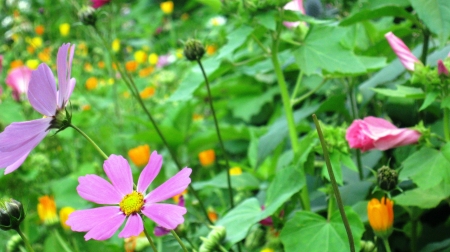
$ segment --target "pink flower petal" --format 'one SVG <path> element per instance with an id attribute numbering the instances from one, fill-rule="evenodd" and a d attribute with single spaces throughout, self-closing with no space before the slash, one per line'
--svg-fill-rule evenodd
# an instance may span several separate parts
<path id="1" fill-rule="evenodd" d="M 283 8 L 287 10 L 298 11 L 302 13 L 303 14 L 305 14 L 305 11 L 303 5 L 303 0 L 294 0 L 292 1 L 287 3 Z M 292 22 L 284 21 L 283 24 L 285 26 L 288 28 L 296 27 L 301 23 L 299 22 Z"/>
<path id="2" fill-rule="evenodd" d="M 417 142 L 420 137 L 420 133 L 414 130 L 406 129 L 399 129 L 395 131 L 394 131 L 389 135 L 385 137 L 383 137 L 377 140 L 374 144 L 375 148 L 381 150 L 385 150 L 399 146 L 407 145 L 412 144 Z"/>
<path id="3" fill-rule="evenodd" d="M 158 236 L 163 236 L 168 234 L 169 232 L 170 234 L 170 230 L 167 229 L 160 226 L 156 226 L 154 229 L 154 235 L 160 237 Z"/>
<path id="4" fill-rule="evenodd" d="M 17 161 L 6 167 L 4 174 L 8 174 L 14 171 L 18 168 L 20 167 L 20 166 L 28 156 L 30 152 L 27 152 L 21 157 L 17 159 Z M 1 156 L 1 152 L 0 154 Z"/>
<path id="5" fill-rule="evenodd" d="M 397 37 L 391 32 L 385 33 L 385 37 L 388 41 L 391 47 L 403 65 L 407 70 L 414 71 L 414 65 L 416 62 L 420 62 L 412 53 L 409 48 L 405 45 L 403 41 Z"/>
<path id="6" fill-rule="evenodd" d="M 176 174 L 147 195 L 145 199 L 147 203 L 154 203 L 162 201 L 172 197 L 183 192 L 187 187 L 191 181 L 189 176 L 192 171 L 190 168 L 184 168 Z"/>
<path id="7" fill-rule="evenodd" d="M 59 48 L 57 56 L 57 62 L 58 82 L 59 88 L 58 107 L 63 108 L 69 99 L 70 83 L 71 68 L 72 60 L 74 52 L 74 45 L 72 46 L 68 43 L 64 44 Z M 69 52 L 69 60 L 67 57 Z"/>
<path id="8" fill-rule="evenodd" d="M 140 215 L 136 214 L 133 214 L 129 216 L 125 226 L 123 230 L 119 233 L 118 237 L 121 238 L 127 238 L 133 236 L 137 236 L 142 232 L 144 228 L 143 221 Z"/>
<path id="9" fill-rule="evenodd" d="M 117 231 L 124 221 L 126 217 L 127 216 L 121 213 L 110 218 L 105 220 L 104 222 L 100 223 L 92 228 L 84 237 L 86 241 L 90 239 L 101 240 L 105 240 L 111 238 L 114 234 Z"/>
<path id="10" fill-rule="evenodd" d="M 104 179 L 96 175 L 91 174 L 79 177 L 78 182 L 79 180 L 79 184 L 77 187 L 78 194 L 83 198 L 89 201 L 99 204 L 119 204 L 122 199 L 122 195 L 108 182 Z"/>
<path id="11" fill-rule="evenodd" d="M 148 187 L 154 179 L 159 173 L 162 165 L 162 160 L 163 162 L 162 156 L 160 155 L 155 151 L 153 151 L 151 155 L 148 163 L 141 173 L 138 180 L 137 189 L 138 192 L 145 193 Z"/>
<path id="12" fill-rule="evenodd" d="M 10 152 L 22 146 L 26 142 L 37 135 L 41 133 L 46 131 L 50 126 L 50 122 L 52 121 L 52 118 L 42 118 L 44 119 L 31 120 L 33 121 L 17 122 L 13 123 L 6 127 L 4 131 L 0 135 L 0 152 Z"/>
<path id="13" fill-rule="evenodd" d="M 7 85 L 11 87 L 13 90 L 13 96 L 16 101 L 20 101 L 20 95 L 22 94 L 26 94 L 28 90 L 28 86 L 31 78 L 32 73 L 31 69 L 25 66 L 21 66 L 12 70 L 9 72 L 5 81 Z"/>
<path id="14" fill-rule="evenodd" d="M 449 76 L 449 71 L 444 64 L 442 60 L 438 60 L 438 65 L 437 63 L 438 69 L 438 74 L 440 75 L 444 75 Z"/>
<path id="15" fill-rule="evenodd" d="M 186 213 L 186 208 L 175 205 L 169 204 L 148 204 L 150 205 L 145 204 L 143 210 L 142 208 L 142 213 L 159 225 L 169 230 L 174 229 L 179 225 L 183 223 L 184 221 L 183 215 Z"/>
<path id="16" fill-rule="evenodd" d="M 70 214 L 66 223 L 73 231 L 82 232 L 86 232 L 108 219 L 112 218 L 117 215 L 124 215 L 118 206 L 105 206 L 101 207 L 83 210 L 76 210 Z"/>
<path id="17" fill-rule="evenodd" d="M 44 115 L 50 117 L 55 115 L 57 109 L 56 86 L 53 74 L 49 67 L 44 63 L 43 63 L 38 66 L 38 69 L 33 71 L 29 85 L 28 90 L 28 98 L 31 104 L 35 110 Z"/>
<path id="18" fill-rule="evenodd" d="M 112 183 L 116 190 L 124 196 L 131 193 L 133 190 L 133 180 L 131 171 L 131 167 L 129 166 L 128 161 L 121 156 L 114 155 L 110 155 L 108 159 L 104 163 L 103 167 L 106 174 Z"/>

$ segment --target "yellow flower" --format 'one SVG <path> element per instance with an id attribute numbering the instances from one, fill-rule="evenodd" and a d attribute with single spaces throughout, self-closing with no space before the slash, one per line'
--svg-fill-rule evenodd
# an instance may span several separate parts
<path id="1" fill-rule="evenodd" d="M 208 45 L 206 48 L 206 52 L 208 55 L 212 55 L 217 51 L 217 47 L 214 45 Z"/>
<path id="2" fill-rule="evenodd" d="M 66 36 L 69 34 L 70 30 L 70 24 L 66 23 L 62 23 L 64 24 L 60 24 L 59 28 L 61 36 L 65 37 Z"/>
<path id="3" fill-rule="evenodd" d="M 260 251 L 261 252 L 273 252 L 275 251 L 271 248 L 265 248 Z"/>
<path id="4" fill-rule="evenodd" d="M 147 87 L 142 91 L 140 92 L 140 96 L 142 99 L 146 99 L 153 96 L 155 92 L 155 88 L 153 87 Z"/>
<path id="5" fill-rule="evenodd" d="M 203 116 L 199 114 L 195 113 L 194 113 L 192 118 L 194 122 L 195 121 L 199 121 L 203 120 Z"/>
<path id="6" fill-rule="evenodd" d="M 98 79 L 95 77 L 91 77 L 86 80 L 85 86 L 87 90 L 91 90 L 95 89 L 98 85 Z"/>
<path id="7" fill-rule="evenodd" d="M 113 85 L 115 81 L 114 82 L 114 78 L 109 78 L 108 81 L 108 85 Z"/>
<path id="8" fill-rule="evenodd" d="M 38 35 L 42 35 L 44 33 L 45 29 L 43 25 L 39 25 L 35 27 L 35 33 Z"/>
<path id="9" fill-rule="evenodd" d="M 394 214 L 393 209 L 393 202 L 389 199 L 382 197 L 381 202 L 375 198 L 370 201 L 369 202 L 367 207 L 368 215 L 369 222 L 373 230 L 376 235 L 382 238 L 386 238 L 392 233 L 393 229 Z"/>
<path id="10" fill-rule="evenodd" d="M 76 49 L 76 54 L 79 54 L 83 56 L 87 56 L 88 52 L 88 47 L 84 42 L 80 42 L 82 43 L 77 44 Z"/>
<path id="11" fill-rule="evenodd" d="M 160 3 L 160 7 L 163 12 L 163 13 L 167 14 L 171 14 L 173 11 L 174 5 L 172 1 L 167 1 Z"/>
<path id="12" fill-rule="evenodd" d="M 50 197 L 46 195 L 38 198 L 39 202 L 37 206 L 37 210 L 40 220 L 46 224 L 52 224 L 57 222 L 58 218 L 56 214 L 56 205 L 54 200 L 53 197 Z"/>
<path id="13" fill-rule="evenodd" d="M 178 49 L 177 49 L 175 54 L 178 59 L 180 59 L 184 58 L 184 50 L 180 48 Z"/>
<path id="14" fill-rule="evenodd" d="M 112 49 L 114 52 L 118 52 L 120 49 L 120 40 L 116 38 L 116 39 L 113 40 L 112 45 Z"/>
<path id="15" fill-rule="evenodd" d="M 144 63 L 146 61 L 147 57 L 147 53 L 142 50 L 139 50 L 134 53 L 134 57 L 135 61 L 137 61 L 139 63 Z"/>
<path id="16" fill-rule="evenodd" d="M 39 60 L 43 62 L 49 62 L 50 60 L 51 53 L 49 52 L 51 52 L 49 47 L 45 48 L 44 47 L 43 51 L 39 52 L 38 55 Z"/>
<path id="17" fill-rule="evenodd" d="M 71 207 L 63 207 L 59 212 L 59 216 L 61 225 L 64 229 L 69 230 L 70 228 L 71 227 L 65 224 L 70 214 L 75 211 L 75 209 Z"/>
<path id="18" fill-rule="evenodd" d="M 152 65 L 156 65 L 158 61 L 158 55 L 155 53 L 151 53 L 148 58 L 148 62 Z"/>
<path id="19" fill-rule="evenodd" d="M 26 64 L 29 68 L 34 70 L 35 68 L 36 70 L 39 64 L 39 61 L 36 59 L 30 59 L 26 61 Z"/>
<path id="20" fill-rule="evenodd" d="M 84 105 L 80 108 L 84 111 L 87 111 L 91 109 L 91 106 L 88 104 Z"/>
<path id="21" fill-rule="evenodd" d="M 198 154 L 199 159 L 202 166 L 208 166 L 214 163 L 215 161 L 215 152 L 213 149 L 210 149 L 203 151 Z"/>
<path id="22" fill-rule="evenodd" d="M 235 176 L 243 174 L 242 173 L 242 169 L 239 167 L 233 167 L 229 170 L 229 174 L 232 176 Z"/>
<path id="23" fill-rule="evenodd" d="M 141 145 L 137 147 L 133 148 L 128 151 L 128 155 L 133 163 L 137 166 L 142 166 L 146 165 L 149 161 L 150 155 L 150 149 L 149 145 L 145 144 L 146 145 Z"/>
<path id="24" fill-rule="evenodd" d="M 88 62 L 87 61 L 84 65 L 84 70 L 88 72 L 91 72 L 93 69 L 92 65 Z"/>

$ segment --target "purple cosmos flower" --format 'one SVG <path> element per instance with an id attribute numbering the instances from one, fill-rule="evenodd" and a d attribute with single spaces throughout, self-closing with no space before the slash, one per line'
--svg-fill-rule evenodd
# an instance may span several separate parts
<path id="1" fill-rule="evenodd" d="M 287 3 L 284 7 L 284 9 L 288 10 L 297 11 L 302 12 L 300 13 L 305 14 L 305 11 L 303 5 L 303 0 L 294 0 L 292 1 Z M 299 22 L 290 22 L 284 21 L 283 24 L 285 26 L 288 28 L 292 28 L 296 27 L 301 23 Z"/>
<path id="2" fill-rule="evenodd" d="M 5 81 L 7 85 L 11 87 L 13 91 L 12 92 L 13 97 L 15 101 L 19 101 L 22 99 L 20 99 L 22 94 L 26 94 L 28 90 L 28 86 L 31 78 L 32 70 L 26 66 L 23 66 L 15 68 L 9 72 Z"/>
<path id="3" fill-rule="evenodd" d="M 157 236 L 163 236 L 169 233 L 170 233 L 171 230 L 163 227 L 161 226 L 156 226 L 154 229 L 154 235 Z M 178 206 L 185 207 L 185 203 L 184 198 L 185 197 L 181 196 L 179 198 Z"/>
<path id="4" fill-rule="evenodd" d="M 44 63 L 40 64 L 37 70 L 32 71 L 31 79 L 28 88 L 28 99 L 35 110 L 44 115 L 44 118 L 30 121 L 11 123 L 0 135 L 0 168 L 5 168 L 5 174 L 12 172 L 18 168 L 24 161 L 33 148 L 47 135 L 50 129 L 57 129 L 61 130 L 67 127 L 70 122 L 70 116 L 64 116 L 63 111 L 75 85 L 75 78 L 70 79 L 72 59 L 74 51 L 74 47 L 69 44 L 63 44 L 59 49 L 57 57 L 57 67 L 59 91 L 56 90 L 56 84 L 51 69 Z"/>
<path id="5" fill-rule="evenodd" d="M 420 62 L 412 53 L 402 40 L 395 36 L 392 32 L 385 33 L 385 37 L 388 41 L 391 47 L 398 57 L 403 65 L 407 70 L 414 71 L 414 65 L 416 62 Z"/>
<path id="6" fill-rule="evenodd" d="M 153 150 L 148 163 L 141 173 L 139 177 L 136 189 L 133 189 L 133 180 L 130 166 L 122 156 L 112 155 L 104 162 L 104 170 L 112 184 L 100 177 L 92 174 L 80 177 L 77 189 L 80 196 L 89 201 L 99 204 L 115 205 L 117 206 L 104 206 L 96 208 L 76 211 L 70 214 L 66 224 L 70 226 L 73 231 L 86 232 L 85 239 L 105 240 L 110 238 L 119 228 L 127 218 L 125 226 L 119 234 L 120 239 L 139 235 L 144 229 L 141 213 L 154 221 L 160 226 L 170 230 L 175 228 L 185 221 L 183 217 L 187 208 L 170 204 L 158 203 L 183 192 L 191 181 L 189 176 L 193 170 L 189 168 L 184 168 L 164 183 L 146 195 L 146 190 L 160 171 L 162 164 L 162 156 Z"/>

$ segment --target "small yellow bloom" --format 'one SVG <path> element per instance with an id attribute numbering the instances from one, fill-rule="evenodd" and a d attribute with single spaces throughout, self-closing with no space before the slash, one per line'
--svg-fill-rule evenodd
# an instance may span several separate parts
<path id="1" fill-rule="evenodd" d="M 85 86 L 87 90 L 91 90 L 95 89 L 98 85 L 98 79 L 95 77 L 91 77 L 86 80 Z"/>
<path id="2" fill-rule="evenodd" d="M 84 70 L 88 72 L 92 72 L 93 68 L 93 66 L 88 62 L 87 61 L 84 65 Z"/>
<path id="3" fill-rule="evenodd" d="M 112 45 L 112 49 L 114 52 L 118 52 L 120 49 L 120 40 L 116 38 L 116 39 L 113 40 Z"/>
<path id="4" fill-rule="evenodd" d="M 152 65 L 156 65 L 158 61 L 158 55 L 155 53 L 151 53 L 148 58 L 148 62 Z"/>
<path id="5" fill-rule="evenodd" d="M 114 78 L 109 78 L 108 81 L 108 85 L 113 85 L 115 81 L 114 82 Z"/>
<path id="6" fill-rule="evenodd" d="M 43 42 L 43 41 L 41 37 L 35 37 L 31 39 L 31 43 L 30 44 L 35 48 L 40 48 L 42 46 Z"/>
<path id="7" fill-rule="evenodd" d="M 61 36 L 65 37 L 66 36 L 69 34 L 70 30 L 70 24 L 66 23 L 62 23 L 64 24 L 60 24 L 59 28 Z"/>
<path id="8" fill-rule="evenodd" d="M 87 111 L 91 109 L 91 107 L 88 103 L 87 105 L 84 105 L 80 108 L 84 111 Z"/>
<path id="9" fill-rule="evenodd" d="M 10 63 L 10 68 L 13 69 L 24 65 L 22 61 L 23 60 L 15 60 Z"/>
<path id="10" fill-rule="evenodd" d="M 64 229 L 69 230 L 70 228 L 71 227 L 65 224 L 70 214 L 75 211 L 75 209 L 71 207 L 63 207 L 59 212 L 59 216 L 61 225 Z"/>
<path id="11" fill-rule="evenodd" d="M 88 52 L 88 46 L 83 42 L 79 43 L 76 47 L 76 54 L 82 55 L 83 56 L 87 56 Z"/>
<path id="12" fill-rule="evenodd" d="M 99 61 L 98 64 L 97 64 L 100 69 L 102 69 L 106 66 L 105 65 L 104 61 Z"/>
<path id="13" fill-rule="evenodd" d="M 145 144 L 146 145 L 141 145 L 137 147 L 133 148 L 128 151 L 128 155 L 133 163 L 138 167 L 146 165 L 149 161 L 150 155 L 150 149 L 149 145 Z"/>
<path id="14" fill-rule="evenodd" d="M 39 25 L 35 27 L 35 33 L 38 35 L 42 35 L 44 33 L 45 29 L 43 25 Z"/>
<path id="15" fill-rule="evenodd" d="M 125 67 L 127 71 L 132 72 L 136 71 L 137 69 L 138 64 L 137 63 L 136 61 L 128 61 L 127 63 L 126 61 Z"/>
<path id="16" fill-rule="evenodd" d="M 57 222 L 58 218 L 56 212 L 56 205 L 54 200 L 53 197 L 50 197 L 46 195 L 38 198 L 39 202 L 37 206 L 37 210 L 40 220 L 46 224 L 52 224 Z"/>
<path id="17" fill-rule="evenodd" d="M 140 93 L 140 97 L 143 99 L 145 99 L 149 98 L 153 96 L 155 92 L 155 88 L 153 87 L 147 87 L 142 91 Z"/>
<path id="18" fill-rule="evenodd" d="M 203 151 L 198 154 L 199 159 L 202 166 L 208 166 L 214 163 L 215 161 L 215 152 L 213 149 L 210 149 Z"/>
<path id="19" fill-rule="evenodd" d="M 212 55 L 217 51 L 217 47 L 214 45 L 208 45 L 206 48 L 206 52 L 208 55 Z"/>
<path id="20" fill-rule="evenodd" d="M 235 176 L 243 174 L 242 173 L 242 169 L 239 167 L 233 167 L 229 170 L 229 174 L 232 176 Z"/>
<path id="21" fill-rule="evenodd" d="M 207 213 L 208 217 L 211 221 L 211 222 L 215 223 L 218 219 L 218 215 L 216 211 L 212 208 L 208 208 Z"/>
<path id="22" fill-rule="evenodd" d="M 369 222 L 376 235 L 382 238 L 386 238 L 392 233 L 393 229 L 394 214 L 393 209 L 393 202 L 389 199 L 382 197 L 381 202 L 375 198 L 370 201 L 369 202 L 367 207 L 368 215 Z"/>
<path id="23" fill-rule="evenodd" d="M 199 114 L 195 113 L 193 115 L 193 121 L 199 121 L 203 120 L 203 116 Z"/>
<path id="24" fill-rule="evenodd" d="M 36 59 L 30 59 L 26 61 L 26 64 L 29 68 L 34 70 L 35 68 L 36 70 L 39 64 L 39 61 Z"/>
<path id="25" fill-rule="evenodd" d="M 184 58 L 184 50 L 180 48 L 178 49 L 177 49 L 175 54 L 178 59 L 180 59 Z"/>
<path id="26" fill-rule="evenodd" d="M 265 248 L 260 251 L 261 252 L 273 252 L 275 251 L 271 248 Z"/>
<path id="27" fill-rule="evenodd" d="M 160 3 L 160 7 L 163 12 L 163 13 L 167 14 L 171 14 L 173 11 L 174 5 L 172 1 L 167 1 Z"/>
<path id="28" fill-rule="evenodd" d="M 142 50 L 139 50 L 134 53 L 134 57 L 135 61 L 137 61 L 139 63 L 144 63 L 147 59 L 147 53 Z"/>

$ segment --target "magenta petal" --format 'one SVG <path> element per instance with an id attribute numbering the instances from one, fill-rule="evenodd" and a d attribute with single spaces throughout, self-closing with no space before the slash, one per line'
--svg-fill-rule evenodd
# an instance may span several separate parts
<path id="1" fill-rule="evenodd" d="M 110 218 L 105 220 L 104 222 L 100 223 L 92 228 L 84 237 L 86 241 L 90 239 L 101 240 L 105 240 L 110 238 L 117 231 L 124 221 L 126 217 L 127 216 L 122 213 L 120 213 Z"/>
<path id="2" fill-rule="evenodd" d="M 186 212 L 186 208 L 175 205 L 169 204 L 146 204 L 142 210 L 142 213 L 159 225 L 167 229 L 171 230 L 176 228 L 176 227 L 184 222 L 183 216 Z"/>
<path id="3" fill-rule="evenodd" d="M 111 218 L 119 214 L 124 215 L 120 210 L 119 206 L 105 206 L 101 207 L 83 210 L 79 210 L 75 211 L 70 214 L 66 223 L 74 231 L 82 232 L 86 232 L 90 230 L 94 227 L 98 225 L 106 220 Z"/>
<path id="4" fill-rule="evenodd" d="M 22 94 L 26 94 L 28 90 L 28 86 L 31 78 L 32 73 L 31 69 L 25 66 L 21 66 L 10 71 L 7 76 L 6 81 L 5 79 L 6 84 L 12 88 L 14 93 L 17 94 L 16 100 L 20 100 L 20 95 Z"/>
<path id="5" fill-rule="evenodd" d="M 420 133 L 414 130 L 406 129 L 397 129 L 397 130 L 390 132 L 390 134 L 377 140 L 374 144 L 376 149 L 382 150 L 386 150 L 392 148 L 407 145 L 416 143 L 420 137 Z"/>
<path id="6" fill-rule="evenodd" d="M 170 234 L 170 230 L 167 229 L 160 226 L 156 226 L 154 229 L 154 235 L 160 237 L 158 236 L 163 236 L 168 234 L 169 232 Z"/>
<path id="7" fill-rule="evenodd" d="M 420 62 L 412 53 L 409 48 L 405 45 L 403 41 L 397 37 L 391 32 L 385 33 L 385 37 L 393 50 L 403 65 L 407 70 L 414 71 L 414 65 L 416 62 Z"/>
<path id="8" fill-rule="evenodd" d="M 138 180 L 137 189 L 138 192 L 145 193 L 148 187 L 154 179 L 159 173 L 162 165 L 162 156 L 160 155 L 155 151 L 153 151 L 151 155 L 148 163 L 141 173 Z"/>
<path id="9" fill-rule="evenodd" d="M 449 76 L 449 71 L 444 64 L 442 60 L 438 60 L 437 66 L 438 70 L 438 75 L 444 75 Z"/>
<path id="10" fill-rule="evenodd" d="M 7 166 L 4 173 L 5 175 L 10 173 L 14 171 L 18 168 L 20 167 L 20 166 L 28 156 L 30 152 L 28 152 L 23 155 L 23 156 L 13 163 L 11 165 Z M 0 154 L 1 156 L 1 152 Z"/>
<path id="11" fill-rule="evenodd" d="M 50 117 L 55 115 L 57 108 L 56 86 L 55 82 L 54 77 L 50 68 L 43 62 L 32 74 L 28 89 L 28 98 L 31 104 L 35 110 L 44 115 Z"/>
<path id="12" fill-rule="evenodd" d="M 147 203 L 154 203 L 162 201 L 172 197 L 183 192 L 187 187 L 190 184 L 191 180 L 189 176 L 192 171 L 190 168 L 184 168 L 176 174 L 147 195 L 145 198 Z"/>
<path id="13" fill-rule="evenodd" d="M 133 236 L 137 236 L 142 232 L 144 228 L 143 221 L 140 215 L 136 214 L 133 214 L 129 216 L 125 226 L 118 236 L 120 238 L 127 238 Z"/>
<path id="14" fill-rule="evenodd" d="M 77 190 L 80 196 L 85 199 L 92 202 L 99 204 L 119 204 L 122 199 L 122 195 L 108 182 L 104 179 L 96 175 L 90 174 L 88 175 L 79 177 L 78 182 L 79 180 L 79 185 L 77 186 Z"/>
<path id="15" fill-rule="evenodd" d="M 68 43 L 64 44 L 59 48 L 57 56 L 57 65 L 58 79 L 59 91 L 58 104 L 59 108 L 63 108 L 67 102 L 69 98 L 69 90 L 71 93 L 70 83 L 71 67 L 74 50 L 74 46 L 72 46 Z M 69 53 L 69 60 L 68 57 L 68 51 Z"/>
<path id="16" fill-rule="evenodd" d="M 42 132 L 46 131 L 50 127 L 50 123 L 52 120 L 52 118 L 42 118 L 44 119 L 31 120 L 33 121 L 17 122 L 13 123 L 6 127 L 4 131 L 0 135 L 0 152 L 10 152 L 24 145 L 24 143 Z"/>
<path id="17" fill-rule="evenodd" d="M 116 190 L 124 196 L 131 193 L 133 190 L 133 180 L 131 171 L 131 167 L 129 166 L 128 161 L 121 156 L 114 155 L 110 155 L 108 159 L 104 163 L 103 167 L 106 174 L 112 183 Z"/>

